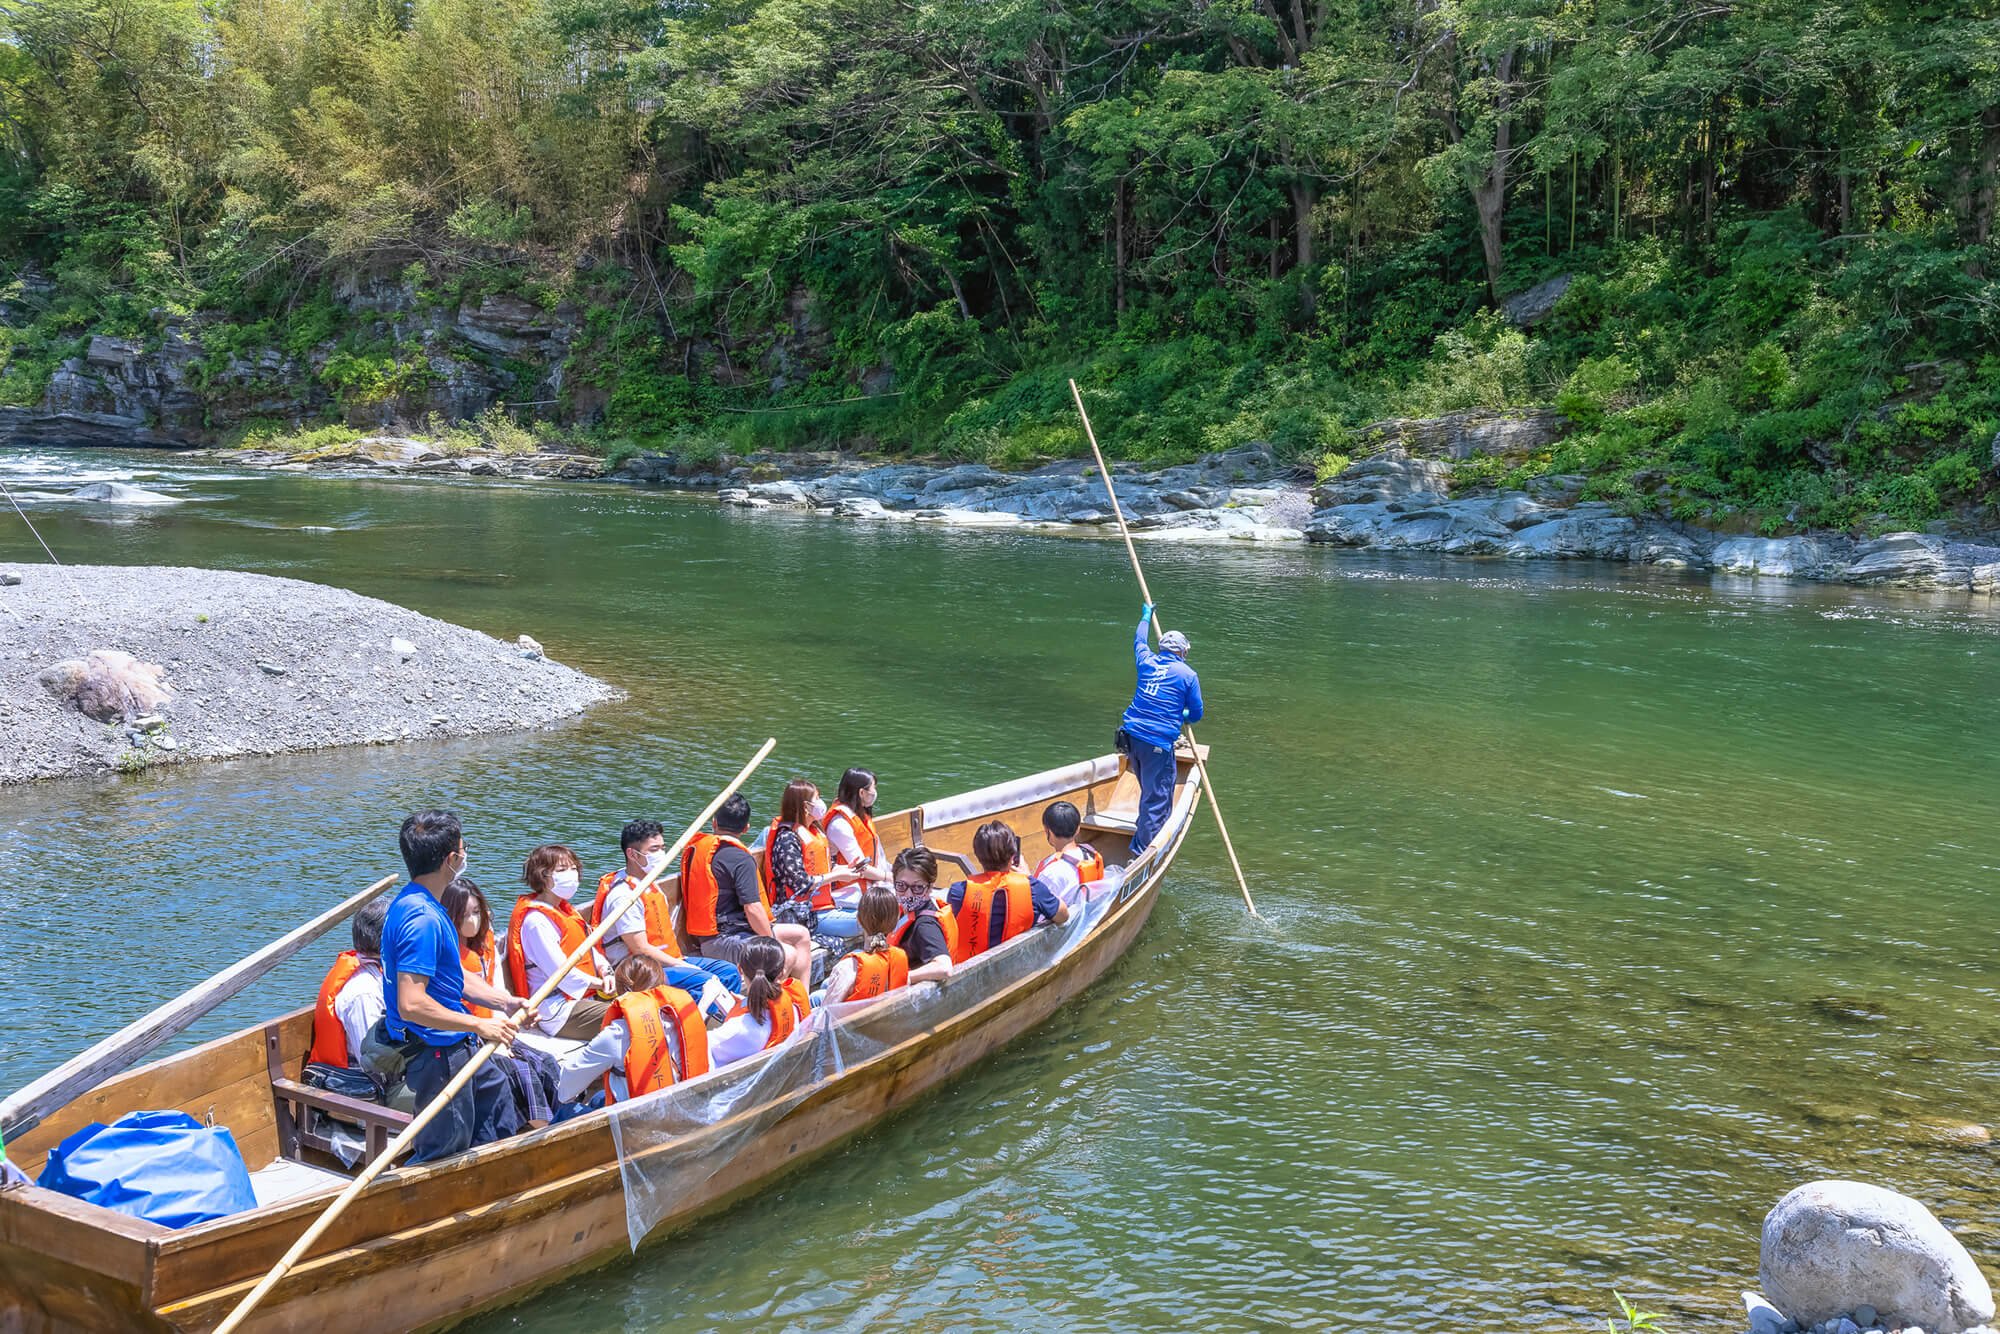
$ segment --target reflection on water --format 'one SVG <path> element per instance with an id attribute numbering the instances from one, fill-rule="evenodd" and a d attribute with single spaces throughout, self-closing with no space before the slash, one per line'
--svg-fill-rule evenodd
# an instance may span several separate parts
<path id="1" fill-rule="evenodd" d="M 1997 968 L 1982 894 L 2000 854 L 1985 794 L 1996 789 L 1995 618 L 1979 603 L 1760 581 L 1687 581 L 1624 570 L 1153 546 L 1143 553 L 1167 623 L 1188 629 L 1214 717 L 1203 738 L 1266 924 L 1247 920 L 1205 820 L 1181 856 L 1153 924 L 1107 980 L 1034 1034 L 872 1135 L 688 1236 L 476 1323 L 480 1331 L 806 1328 L 1432 1328 L 1443 1319 L 1565 1330 L 1610 1309 L 1613 1287 L 1669 1311 L 1673 1330 L 1736 1329 L 1735 1289 L 1754 1282 L 1757 1223 L 1783 1190 L 1817 1175 L 1862 1176 L 1930 1201 L 1989 1267 L 2000 1260 L 1990 1146 L 1961 1129 L 1991 1116 Z M 189 500 L 133 515 L 53 502 L 33 512 L 65 559 L 228 566 L 338 583 L 511 638 L 523 631 L 630 696 L 551 732 L 283 758 L 0 792 L 0 908 L 11 964 L 0 983 L 0 1085 L 15 1084 L 392 865 L 394 822 L 413 804 L 451 802 L 469 818 L 475 876 L 503 888 L 529 845 L 561 837 L 603 870 L 630 815 L 686 816 L 770 732 L 781 748 L 751 789 L 761 819 L 786 774 L 871 765 L 892 807 L 1101 752 L 1129 685 L 1133 589 L 1113 544 L 720 511 L 705 502 L 602 486 L 540 487 L 214 474 L 148 455 L 45 455 L 34 486 L 118 476 Z M 210 1036 L 308 997 L 324 960 L 300 960 L 190 1037 Z M 29 559 L 33 543 L 8 519 L 0 559 Z"/>

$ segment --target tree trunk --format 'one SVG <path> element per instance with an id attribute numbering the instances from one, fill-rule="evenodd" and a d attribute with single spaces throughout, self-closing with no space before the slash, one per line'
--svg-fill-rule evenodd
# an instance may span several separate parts
<path id="1" fill-rule="evenodd" d="M 1515 48 L 1509 47 L 1499 55 L 1493 68 L 1498 89 L 1493 106 L 1496 114 L 1492 162 L 1473 185 L 1471 191 L 1479 219 L 1482 247 L 1490 298 L 1497 307 L 1501 299 L 1503 220 L 1511 145 L 1512 69 L 1516 54 Z"/>
<path id="2" fill-rule="evenodd" d="M 1978 245 L 1984 245 L 1991 239 L 1996 212 L 1996 204 L 2000 204 L 2000 107 L 1989 107 L 1982 113 L 1981 124 L 1983 133 L 1980 146 L 1976 191 L 1973 198 L 1972 221 L 1972 241 Z"/>
<path id="3" fill-rule="evenodd" d="M 1120 177 L 1117 183 L 1114 205 L 1115 223 L 1115 309 L 1118 314 L 1124 313 L 1127 306 L 1126 283 L 1126 243 L 1125 222 L 1127 183 L 1125 177 Z"/>
<path id="4" fill-rule="evenodd" d="M 1312 215 L 1317 203 L 1317 191 L 1311 186 L 1300 181 L 1288 187 L 1293 206 L 1295 232 L 1294 266 L 1299 276 L 1301 311 L 1309 318 L 1313 315 L 1316 302 L 1312 284 L 1311 267 L 1314 261 L 1315 251 L 1312 228 Z"/>

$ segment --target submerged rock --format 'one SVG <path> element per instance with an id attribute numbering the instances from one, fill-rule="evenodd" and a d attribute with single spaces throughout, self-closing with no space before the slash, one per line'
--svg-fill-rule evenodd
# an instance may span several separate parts
<path id="1" fill-rule="evenodd" d="M 139 505 L 167 505 L 181 503 L 178 498 L 117 482 L 100 482 L 86 485 L 69 494 L 71 499 L 103 503 Z"/>
<path id="2" fill-rule="evenodd" d="M 1831 1321 L 1864 1305 L 1873 1306 L 1884 1323 L 1895 1328 L 1917 1325 L 1936 1334 L 1954 1334 L 1990 1321 L 1996 1310 L 1989 1284 L 1961 1243 L 1917 1200 L 1877 1186 L 1838 1180 L 1809 1183 L 1785 1195 L 1766 1217 L 1761 1236 L 1760 1282 L 1764 1293 L 1785 1316 L 1803 1326 Z"/>

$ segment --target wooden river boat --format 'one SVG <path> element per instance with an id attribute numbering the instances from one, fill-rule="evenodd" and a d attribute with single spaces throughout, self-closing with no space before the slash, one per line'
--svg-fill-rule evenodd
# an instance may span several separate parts
<path id="1" fill-rule="evenodd" d="M 32 1176 L 52 1147 L 81 1127 L 135 1110 L 177 1109 L 230 1129 L 267 1201 L 250 1213 L 172 1230 L 29 1185 L 0 1191 L 0 1334 L 211 1331 L 347 1184 L 312 1108 L 367 1126 L 372 1145 L 408 1119 L 374 1104 L 350 1103 L 294 1082 L 310 1043 L 310 1007 L 119 1075 L 52 1114 L 7 1151 Z M 652 1244 L 889 1116 L 1048 1017 L 1118 961 L 1150 916 L 1162 878 L 1191 826 L 1200 779 L 1184 751 L 1171 816 L 1155 843 L 1137 860 L 1128 856 L 1137 782 L 1109 755 L 877 818 L 889 854 L 919 843 L 941 855 L 940 884 L 963 877 L 975 828 L 993 818 L 1036 836 L 1043 807 L 1064 798 L 1084 811 L 1085 837 L 1126 874 L 1102 913 L 1063 955 L 1005 984 L 1009 951 L 1032 946 L 1033 932 L 964 965 L 938 991 L 896 992 L 875 1005 L 925 1007 L 909 1035 L 810 1082 L 639 1150 L 671 1177 L 678 1163 L 694 1166 L 644 1239 Z M 366 1189 L 254 1313 L 245 1329 L 296 1334 L 366 1334 L 439 1329 L 631 1252 L 624 1179 L 610 1112 L 600 1111 L 427 1165 L 390 1169 Z M 749 1079 L 781 1049 L 625 1104 L 619 1112 Z"/>

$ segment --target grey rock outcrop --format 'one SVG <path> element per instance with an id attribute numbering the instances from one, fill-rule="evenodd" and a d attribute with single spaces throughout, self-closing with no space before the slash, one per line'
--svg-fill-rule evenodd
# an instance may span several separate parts
<path id="1" fill-rule="evenodd" d="M 1520 327 L 1532 327 L 1545 321 L 1552 313 L 1574 280 L 1574 274 L 1561 274 L 1546 280 L 1526 290 L 1503 299 L 1500 304 L 1500 311 L 1504 318 Z"/>
<path id="2" fill-rule="evenodd" d="M 1990 1321 L 1996 1310 L 1989 1284 L 1961 1243 L 1917 1200 L 1877 1186 L 1848 1181 L 1818 1181 L 1792 1190 L 1775 1205 L 1763 1222 L 1759 1279 L 1764 1293 L 1785 1316 L 1803 1326 L 1820 1323 L 1869 1304 L 1889 1327 L 1919 1326 L 1932 1334 L 1952 1334 Z"/>
<path id="3" fill-rule="evenodd" d="M 1852 541 L 1842 537 L 1813 535 L 1771 539 L 1742 537 L 1726 538 L 1716 543 L 1709 555 L 1710 566 L 1719 573 L 1789 577 L 1820 580 L 1840 578 L 1848 568 L 1853 548 Z"/>
<path id="4" fill-rule="evenodd" d="M 1425 502 L 1444 500 L 1449 489 L 1452 466 L 1447 462 L 1431 458 L 1411 456 L 1397 448 L 1363 459 L 1312 491 L 1313 504 L 1322 508 L 1362 504 L 1382 504 L 1421 496 Z"/>
<path id="5" fill-rule="evenodd" d="M 1572 423 L 1551 409 L 1469 410 L 1428 418 L 1396 418 L 1376 422 L 1355 431 L 1356 444 L 1368 449 L 1398 448 L 1411 455 L 1462 460 L 1481 454 L 1523 453 L 1541 449 L 1561 438 Z"/>

